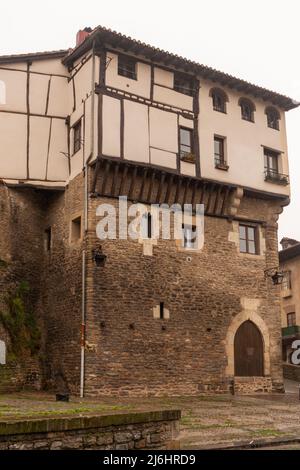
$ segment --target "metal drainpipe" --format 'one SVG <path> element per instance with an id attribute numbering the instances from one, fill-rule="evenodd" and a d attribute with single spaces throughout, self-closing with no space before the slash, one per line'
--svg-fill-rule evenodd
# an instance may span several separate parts
<path id="1" fill-rule="evenodd" d="M 95 98 L 95 42 L 94 40 L 92 50 L 92 68 L 91 91 L 91 101 L 92 99 L 91 108 L 91 151 L 89 157 L 84 163 L 84 235 L 85 233 L 84 241 L 86 244 L 86 238 L 88 231 L 88 164 L 94 153 L 94 120 Z M 83 248 L 82 255 L 82 307 L 81 330 L 81 354 L 80 377 L 80 397 L 84 398 L 84 385 L 85 363 L 85 352 L 86 308 L 86 250 Z"/>

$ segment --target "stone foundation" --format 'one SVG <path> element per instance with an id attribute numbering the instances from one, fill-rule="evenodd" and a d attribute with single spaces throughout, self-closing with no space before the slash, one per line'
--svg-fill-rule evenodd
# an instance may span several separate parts
<path id="1" fill-rule="evenodd" d="M 298 366 L 291 364 L 283 363 L 283 372 L 284 378 L 295 381 L 300 382 L 300 366 Z"/>
<path id="2" fill-rule="evenodd" d="M 162 411 L 146 412 L 101 416 L 97 416 L 31 420 L 19 422 L 0 422 L 0 450 L 56 450 L 77 449 L 104 450 L 155 449 L 179 449 L 180 445 L 177 440 L 179 432 L 179 420 L 181 416 L 181 412 L 177 410 L 166 410 Z"/>
<path id="3" fill-rule="evenodd" d="M 271 377 L 234 377 L 234 394 L 250 395 L 254 394 L 267 393 L 272 393 L 272 382 Z"/>

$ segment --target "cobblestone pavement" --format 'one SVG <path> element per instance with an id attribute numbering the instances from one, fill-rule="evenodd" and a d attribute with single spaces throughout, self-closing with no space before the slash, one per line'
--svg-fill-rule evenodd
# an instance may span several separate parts
<path id="1" fill-rule="evenodd" d="M 220 395 L 191 397 L 129 398 L 80 399 L 71 397 L 70 403 L 56 402 L 53 395 L 42 393 L 34 393 L 25 392 L 12 395 L 0 395 L 0 421 L 25 418 L 50 417 L 77 415 L 117 413 L 138 410 L 151 410 L 165 408 L 182 409 L 182 415 L 180 436 L 181 448 L 186 449 L 204 448 L 212 446 L 225 445 L 230 445 L 241 441 L 246 442 L 263 439 L 267 441 L 276 438 L 287 438 L 291 436 L 300 436 L 300 403 L 298 395 L 298 384 L 292 383 L 286 383 L 287 394 L 281 395 L 246 397 L 236 397 Z M 291 443 L 287 448 L 296 448 Z M 300 444 L 296 445 L 299 449 Z"/>

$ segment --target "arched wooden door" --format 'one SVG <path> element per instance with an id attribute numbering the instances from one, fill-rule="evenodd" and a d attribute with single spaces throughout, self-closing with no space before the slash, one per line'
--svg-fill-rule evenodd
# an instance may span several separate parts
<path id="1" fill-rule="evenodd" d="M 261 333 L 254 323 L 250 321 L 245 321 L 239 328 L 236 333 L 234 341 L 234 353 L 235 375 L 243 377 L 248 376 L 264 376 L 264 354 L 263 339 Z"/>

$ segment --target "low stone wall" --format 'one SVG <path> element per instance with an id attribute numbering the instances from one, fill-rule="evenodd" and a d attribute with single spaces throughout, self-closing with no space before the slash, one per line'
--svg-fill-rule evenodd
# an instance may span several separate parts
<path id="1" fill-rule="evenodd" d="M 272 393 L 272 382 L 271 377 L 234 377 L 234 394 L 238 394 L 249 395 L 259 393 Z"/>
<path id="2" fill-rule="evenodd" d="M 292 365 L 294 364 L 283 363 L 283 374 L 284 378 L 295 381 L 300 382 L 300 366 Z"/>
<path id="3" fill-rule="evenodd" d="M 149 412 L 138 412 L 123 414 L 79 417 L 51 419 L 42 419 L 11 422 L 0 422 L 0 450 L 50 450 L 81 449 L 114 450 L 145 449 L 179 449 L 180 445 L 177 440 L 179 432 L 179 420 L 181 416 L 181 412 L 177 410 L 164 410 Z"/>

